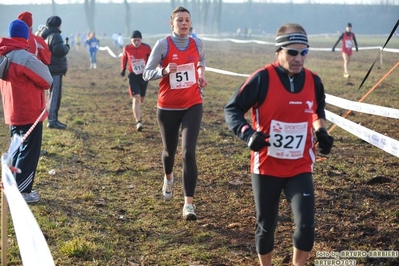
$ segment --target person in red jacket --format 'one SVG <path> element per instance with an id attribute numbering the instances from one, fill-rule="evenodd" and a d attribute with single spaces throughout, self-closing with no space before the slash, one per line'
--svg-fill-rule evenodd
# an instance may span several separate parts
<path id="1" fill-rule="evenodd" d="M 32 32 L 32 28 L 33 22 L 32 14 L 30 12 L 24 11 L 26 12 L 22 12 L 18 15 L 18 19 L 19 19 L 25 22 L 29 28 L 29 37 L 28 39 L 29 47 L 28 51 L 35 55 L 40 60 L 44 63 L 44 64 L 49 65 L 51 61 L 51 53 L 46 42 L 45 41 L 42 37 L 34 35 Z"/>
<path id="2" fill-rule="evenodd" d="M 9 26 L 9 38 L 0 38 L 0 55 L 7 55 L 10 59 L 10 64 L 7 72 L 4 78 L 0 80 L 0 87 L 4 112 L 5 123 L 10 126 L 10 131 L 12 136 L 16 135 L 24 137 L 24 141 L 13 155 L 11 165 L 21 170 L 21 173 L 16 173 L 16 180 L 19 190 L 22 194 L 26 202 L 30 203 L 39 201 L 40 199 L 38 192 L 32 189 L 39 159 L 42 140 L 43 125 L 42 121 L 46 119 L 48 113 L 46 109 L 45 90 L 49 89 L 53 81 L 53 79 L 48 67 L 33 54 L 27 51 L 29 47 L 29 29 L 26 23 L 21 20 L 13 20 Z"/>
<path id="3" fill-rule="evenodd" d="M 151 47 L 147 44 L 142 42 L 142 35 L 140 31 L 136 30 L 132 32 L 131 40 L 131 44 L 124 46 L 123 53 L 121 59 L 121 72 L 120 74 L 123 78 L 125 75 L 127 65 L 128 73 L 128 82 L 129 92 L 132 98 L 132 108 L 134 117 L 136 121 L 136 127 L 138 131 L 142 131 L 143 127 L 141 119 L 141 105 L 144 101 L 148 84 L 148 81 L 143 80 L 143 72 L 151 52 Z"/>
<path id="4" fill-rule="evenodd" d="M 297 24 L 285 24 L 278 29 L 275 42 L 277 60 L 256 71 L 241 85 L 225 107 L 224 111 L 227 125 L 251 150 L 251 171 L 252 185 L 256 210 L 256 227 L 255 240 L 259 261 L 262 266 L 272 266 L 272 257 L 274 245 L 274 236 L 278 218 L 278 211 L 280 198 L 283 191 L 291 207 L 294 219 L 295 227 L 293 238 L 293 254 L 292 265 L 304 266 L 314 243 L 315 225 L 315 197 L 312 174 L 316 156 L 315 142 L 318 142 L 319 151 L 324 154 L 329 154 L 333 144 L 333 138 L 327 132 L 326 127 L 324 86 L 319 76 L 304 67 L 306 56 L 309 50 L 308 38 L 304 28 Z M 246 114 L 251 108 L 252 124 L 247 121 Z"/>
<path id="5" fill-rule="evenodd" d="M 344 77 L 349 79 L 350 75 L 348 71 L 349 69 L 349 64 L 351 59 L 352 53 L 352 48 L 354 43 L 356 51 L 357 52 L 358 51 L 358 47 L 355 35 L 351 30 L 352 28 L 352 24 L 348 23 L 346 27 L 346 31 L 340 35 L 340 36 L 334 45 L 332 49 L 332 52 L 334 52 L 337 45 L 341 40 L 342 42 L 342 46 L 341 51 L 342 49 L 342 55 L 344 62 Z"/>

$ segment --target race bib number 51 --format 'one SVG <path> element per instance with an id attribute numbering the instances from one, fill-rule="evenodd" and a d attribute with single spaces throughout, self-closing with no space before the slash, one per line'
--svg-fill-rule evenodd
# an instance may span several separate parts
<path id="1" fill-rule="evenodd" d="M 185 89 L 190 87 L 197 82 L 196 81 L 196 80 L 194 63 L 187 63 L 189 64 L 178 65 L 177 67 L 177 71 L 176 73 L 172 73 L 169 75 L 169 79 L 171 87 L 171 89 Z"/>
<path id="2" fill-rule="evenodd" d="M 294 123 L 287 123 L 279 121 L 273 120 L 271 121 L 270 136 L 269 141 L 271 145 L 268 149 L 268 154 L 269 156 L 281 159 L 298 159 L 303 157 L 303 156 L 308 129 L 308 122 Z"/>

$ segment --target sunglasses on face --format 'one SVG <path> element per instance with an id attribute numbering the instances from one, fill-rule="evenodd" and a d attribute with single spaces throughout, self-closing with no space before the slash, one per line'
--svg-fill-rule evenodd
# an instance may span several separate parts
<path id="1" fill-rule="evenodd" d="M 281 47 L 281 49 L 286 50 L 288 55 L 295 57 L 296 56 L 299 54 L 302 56 L 306 56 L 308 54 L 309 50 L 309 48 L 306 48 L 302 50 L 298 50 L 293 48 Z"/>

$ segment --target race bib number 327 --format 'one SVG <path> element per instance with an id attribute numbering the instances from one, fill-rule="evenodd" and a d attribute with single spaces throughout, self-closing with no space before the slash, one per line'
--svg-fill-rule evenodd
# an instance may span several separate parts
<path id="1" fill-rule="evenodd" d="M 268 155 L 272 157 L 283 159 L 298 159 L 303 157 L 303 156 L 308 129 L 308 122 L 294 123 L 287 123 L 279 121 L 273 120 L 271 121 L 270 136 L 269 141 L 271 145 L 268 149 Z"/>

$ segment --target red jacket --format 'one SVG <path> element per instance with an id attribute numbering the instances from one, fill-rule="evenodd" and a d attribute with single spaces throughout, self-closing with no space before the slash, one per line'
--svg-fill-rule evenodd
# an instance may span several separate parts
<path id="1" fill-rule="evenodd" d="M 44 64 L 49 65 L 51 61 L 51 53 L 49 49 L 47 44 L 42 37 L 34 35 L 31 31 L 29 34 L 28 44 L 29 42 L 29 47 L 28 51 L 33 54 L 35 54 L 37 58 L 43 62 Z"/>
<path id="2" fill-rule="evenodd" d="M 7 73 L 4 80 L 0 79 L 0 88 L 2 97 L 4 112 L 5 124 L 10 125 L 17 126 L 33 124 L 37 119 L 46 107 L 45 95 L 44 90 L 50 89 L 53 79 L 47 66 L 34 55 L 27 51 L 29 44 L 24 38 L 0 38 L 0 55 L 7 54 L 11 60 Z M 41 118 L 41 122 L 47 117 L 47 113 Z"/>

